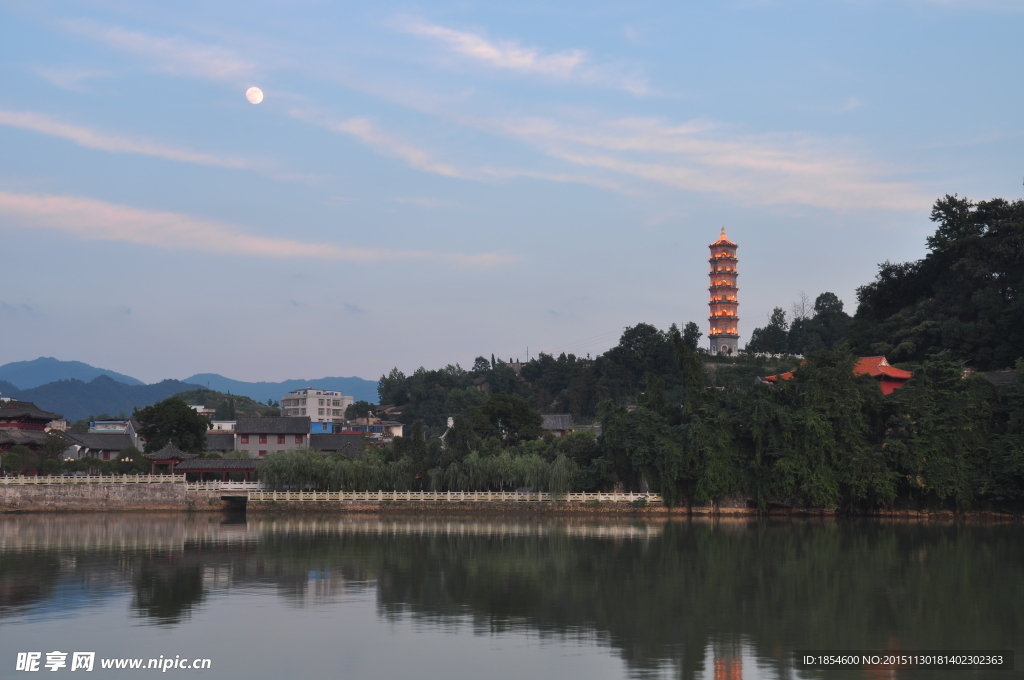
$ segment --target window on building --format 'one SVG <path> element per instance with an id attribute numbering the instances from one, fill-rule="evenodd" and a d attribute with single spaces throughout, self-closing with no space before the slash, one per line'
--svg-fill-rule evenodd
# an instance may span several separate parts
<path id="1" fill-rule="evenodd" d="M 260 434 L 262 435 L 259 435 L 259 443 L 262 444 L 266 444 L 268 441 L 268 436 L 264 434 Z"/>
<path id="2" fill-rule="evenodd" d="M 109 451 L 104 451 L 103 454 L 102 459 L 106 461 L 109 460 L 111 455 Z"/>
<path id="3" fill-rule="evenodd" d="M 325 400 L 321 399 L 319 401 L 319 406 L 324 406 L 324 401 Z"/>
<path id="4" fill-rule="evenodd" d="M 241 435 L 240 438 L 242 444 L 249 444 L 249 435 Z"/>
<path id="5" fill-rule="evenodd" d="M 294 442 L 296 444 L 302 444 L 304 440 L 304 435 L 295 435 Z"/>
<path id="6" fill-rule="evenodd" d="M 318 415 L 322 416 L 323 414 L 324 416 L 324 410 L 323 408 L 319 408 L 318 411 Z M 321 402 L 322 404 L 322 401 Z"/>
<path id="7" fill-rule="evenodd" d="M 259 457 L 261 457 L 261 458 L 266 456 L 268 452 L 265 450 L 259 450 L 258 453 Z"/>
<path id="8" fill-rule="evenodd" d="M 307 409 L 303 408 L 301 410 L 301 415 L 304 416 L 306 415 L 306 410 Z"/>
<path id="9" fill-rule="evenodd" d="M 285 439 L 286 439 L 285 435 L 281 434 L 280 433 L 277 437 L 277 443 L 280 444 L 285 444 Z"/>

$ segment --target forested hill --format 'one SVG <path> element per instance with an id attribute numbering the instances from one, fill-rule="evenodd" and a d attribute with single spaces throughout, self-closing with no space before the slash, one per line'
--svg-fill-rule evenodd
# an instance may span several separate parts
<path id="1" fill-rule="evenodd" d="M 128 385 L 115 381 L 104 374 L 88 382 L 77 380 L 61 380 L 30 389 L 18 389 L 9 383 L 0 383 L 0 390 L 3 396 L 31 402 L 46 410 L 63 414 L 66 419 L 71 421 L 83 419 L 91 415 L 106 414 L 115 415 L 121 413 L 130 415 L 134 408 L 147 406 L 187 390 L 202 389 L 202 387 L 175 380 L 167 380 L 151 385 Z"/>
<path id="2" fill-rule="evenodd" d="M 834 349 L 845 342 L 858 355 L 885 355 L 890 362 L 919 362 L 942 351 L 976 370 L 996 370 L 1010 367 L 1024 355 L 1024 201 L 994 200 L 977 202 L 949 195 L 937 201 L 930 216 L 938 228 L 926 241 L 929 253 L 920 260 L 902 263 L 882 262 L 875 280 L 857 289 L 858 308 L 851 318 L 836 295 L 826 292 L 817 297 L 812 307 L 806 299 L 793 305 L 788 316 L 783 307 L 776 307 L 767 326 L 754 330 L 746 349 L 753 352 L 806 354 L 821 349 Z"/>
<path id="3" fill-rule="evenodd" d="M 191 405 L 200 405 L 215 409 L 216 413 L 211 417 L 216 420 L 234 420 L 240 417 L 255 417 L 280 416 L 280 409 L 266 404 L 260 403 L 246 396 L 234 395 L 203 388 L 193 389 L 173 395 Z"/>
<path id="4" fill-rule="evenodd" d="M 905 509 L 1024 511 L 1024 213 L 1024 201 L 973 202 L 948 196 L 938 201 L 932 215 L 939 228 L 928 240 L 929 255 L 916 263 L 882 264 L 876 281 L 858 289 L 858 313 L 852 318 L 832 292 L 795 305 L 792 324 L 778 307 L 767 327 L 756 330 L 747 348 L 783 358 L 741 352 L 737 357 L 713 357 L 700 350 L 697 324 L 660 330 L 643 322 L 627 329 L 616 346 L 594 359 L 544 354 L 522 365 L 479 357 L 468 370 L 457 365 L 405 375 L 396 368 L 378 381 L 380 403 L 397 405 L 409 433 L 379 455 L 360 462 L 340 461 L 320 482 L 324 488 L 368 488 L 478 490 L 511 488 L 658 491 L 668 503 L 730 503 L 761 507 L 811 508 L 859 512 Z M 884 355 L 914 374 L 907 384 L 885 395 L 874 378 L 854 371 L 860 355 Z M 567 437 L 538 437 L 542 419 L 539 413 L 571 413 L 579 420 L 600 421 L 601 437 L 578 431 Z M 290 480 L 306 463 L 282 461 L 276 480 Z M 791 378 L 772 385 L 756 378 L 796 368 Z M 1016 366 L 997 378 L 979 371 Z M 789 352 L 805 354 L 799 362 Z"/>
<path id="5" fill-rule="evenodd" d="M 875 281 L 858 289 L 859 306 L 851 331 L 851 344 L 858 350 L 887 355 L 896 361 L 923 360 L 925 356 L 945 350 L 977 369 L 992 370 L 1011 366 L 1024 355 L 1024 200 L 1010 202 L 1000 199 L 975 203 L 965 198 L 948 196 L 936 202 L 931 218 L 939 227 L 927 240 L 928 253 L 922 260 L 900 264 L 882 263 Z"/>

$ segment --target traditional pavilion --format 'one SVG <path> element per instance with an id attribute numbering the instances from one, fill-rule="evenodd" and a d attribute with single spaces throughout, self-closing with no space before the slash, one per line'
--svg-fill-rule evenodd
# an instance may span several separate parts
<path id="1" fill-rule="evenodd" d="M 244 481 L 249 482 L 252 474 L 256 472 L 261 462 L 261 459 L 248 458 L 234 459 L 230 458 L 226 459 L 207 458 L 203 459 L 196 458 L 184 461 L 175 467 L 175 471 L 184 474 L 197 474 L 200 481 L 206 479 L 206 475 L 218 476 L 224 481 L 228 481 L 229 475 L 235 473 L 244 475 Z"/>
<path id="2" fill-rule="evenodd" d="M 63 416 L 57 413 L 48 412 L 38 407 L 32 402 L 13 400 L 0 401 L 0 452 L 5 451 L 17 445 L 25 445 L 32 449 L 40 449 L 46 440 L 46 428 L 51 421 L 60 420 Z"/>
<path id="3" fill-rule="evenodd" d="M 174 474 L 176 466 L 183 462 L 192 459 L 199 457 L 195 454 L 186 453 L 178 449 L 173 443 L 169 443 L 158 451 L 146 454 L 142 456 L 152 462 L 151 473 L 155 475 L 157 466 L 165 466 L 170 474 Z"/>
<path id="4" fill-rule="evenodd" d="M 913 376 L 911 372 L 891 366 L 884 356 L 861 357 L 852 370 L 855 375 L 867 374 L 876 379 L 882 392 L 887 395 L 905 384 Z M 789 380 L 794 376 L 794 370 L 784 373 L 766 377 L 765 381 L 771 384 L 777 384 L 781 380 Z"/>
<path id="5" fill-rule="evenodd" d="M 710 262 L 709 312 L 710 329 L 709 334 L 711 354 L 722 354 L 734 356 L 738 353 L 738 310 L 737 263 L 737 244 L 728 240 L 724 226 L 722 227 L 719 239 L 710 245 Z"/>

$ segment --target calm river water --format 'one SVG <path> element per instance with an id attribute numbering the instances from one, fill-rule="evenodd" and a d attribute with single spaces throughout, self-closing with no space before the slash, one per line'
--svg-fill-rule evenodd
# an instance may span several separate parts
<path id="1" fill-rule="evenodd" d="M 1016 649 L 1016 669 L 1024 669 L 1024 527 L 1004 524 L 923 524 L 906 522 L 737 520 L 673 522 L 507 518 L 460 520 L 424 517 L 357 518 L 99 514 L 0 516 L 0 678 L 33 677 L 16 670 L 17 652 L 41 651 L 40 672 L 55 678 L 44 666 L 47 652 L 68 652 L 67 665 L 56 673 L 71 673 L 71 651 L 96 651 L 95 668 L 88 677 L 173 676 L 237 678 L 584 679 L 639 677 L 714 680 L 825 678 L 1023 678 L 1022 671 L 809 671 L 794 669 L 793 649 Z M 211 670 L 102 670 L 103 659 L 103 658 L 210 658 Z"/>

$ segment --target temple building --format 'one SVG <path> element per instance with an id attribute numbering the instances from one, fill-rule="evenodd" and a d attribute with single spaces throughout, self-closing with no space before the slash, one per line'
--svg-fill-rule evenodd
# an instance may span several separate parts
<path id="1" fill-rule="evenodd" d="M 31 402 L 8 399 L 0 400 L 0 452 L 6 451 L 17 445 L 24 445 L 32 449 L 40 449 L 46 441 L 46 428 L 50 422 L 61 419 L 63 415 L 44 411 Z"/>
<path id="2" fill-rule="evenodd" d="M 709 315 L 710 327 L 709 334 L 711 354 L 722 354 L 734 356 L 738 353 L 738 324 L 737 249 L 737 244 L 728 240 L 723 226 L 719 239 L 710 245 L 710 288 Z"/>
<path id="3" fill-rule="evenodd" d="M 913 373 L 890 365 L 885 356 L 860 357 L 852 370 L 854 375 L 868 375 L 876 380 L 883 394 L 887 395 L 906 384 L 912 378 Z M 781 380 L 789 380 L 793 378 L 795 370 L 763 378 L 764 382 L 775 385 Z"/>

